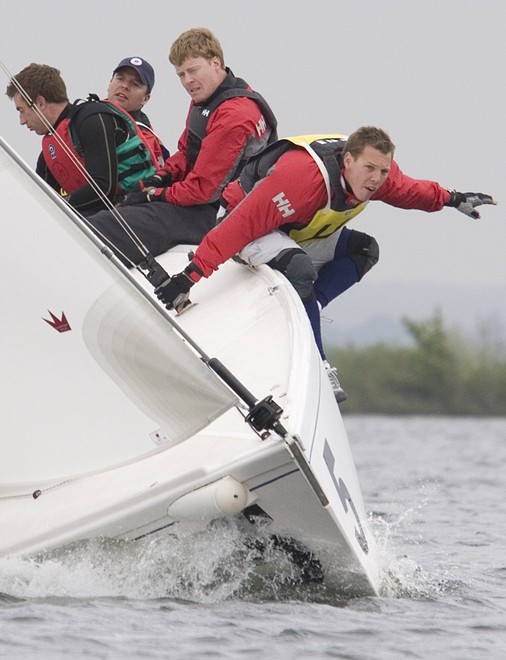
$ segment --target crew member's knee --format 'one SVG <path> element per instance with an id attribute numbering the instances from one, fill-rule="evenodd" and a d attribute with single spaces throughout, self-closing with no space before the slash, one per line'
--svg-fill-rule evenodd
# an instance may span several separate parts
<path id="1" fill-rule="evenodd" d="M 353 261 L 357 270 L 358 277 L 359 282 L 363 277 L 379 260 L 379 246 L 377 242 L 373 237 L 361 232 L 355 230 L 351 230 L 347 248 L 347 254 Z"/>
<path id="2" fill-rule="evenodd" d="M 317 272 L 309 256 L 301 248 L 290 248 L 282 251 L 273 259 L 267 263 L 269 266 L 283 273 L 295 289 L 304 302 L 312 298 L 314 294 L 313 284 L 317 277 Z"/>

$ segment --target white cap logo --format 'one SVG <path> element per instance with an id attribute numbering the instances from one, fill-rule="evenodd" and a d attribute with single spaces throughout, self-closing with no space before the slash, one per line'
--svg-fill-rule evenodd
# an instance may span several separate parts
<path id="1" fill-rule="evenodd" d="M 144 63 L 143 62 L 140 58 L 135 57 L 130 59 L 130 61 L 132 65 L 136 66 L 140 66 Z"/>

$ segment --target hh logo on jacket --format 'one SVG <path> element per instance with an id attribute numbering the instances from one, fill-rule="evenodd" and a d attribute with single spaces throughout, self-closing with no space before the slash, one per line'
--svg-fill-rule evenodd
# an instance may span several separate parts
<path id="1" fill-rule="evenodd" d="M 292 208 L 290 203 L 283 192 L 279 193 L 279 194 L 272 198 L 272 200 L 276 205 L 279 211 L 280 211 L 284 218 L 286 218 L 295 213 L 295 210 Z"/>

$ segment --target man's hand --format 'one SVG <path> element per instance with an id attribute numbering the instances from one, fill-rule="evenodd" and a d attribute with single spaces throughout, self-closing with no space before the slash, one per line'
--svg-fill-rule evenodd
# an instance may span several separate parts
<path id="1" fill-rule="evenodd" d="M 189 298 L 189 291 L 194 283 L 191 279 L 184 271 L 168 278 L 157 287 L 154 292 L 157 297 L 169 310 L 174 309 L 179 313 L 188 304 Z"/>
<path id="2" fill-rule="evenodd" d="M 474 209 L 478 206 L 486 204 L 496 205 L 497 203 L 490 195 L 479 193 L 468 192 L 464 193 L 458 192 L 454 190 L 450 190 L 450 200 L 446 204 L 446 206 L 454 207 L 461 212 L 475 219 L 480 219 L 480 213 Z"/>
<path id="3" fill-rule="evenodd" d="M 161 173 L 156 173 L 150 177 L 144 180 L 139 181 L 141 191 L 142 190 L 153 187 L 156 188 L 168 187 L 172 185 L 172 175 L 169 171 L 168 173 L 160 172 Z"/>
<path id="4" fill-rule="evenodd" d="M 149 188 L 153 188 L 170 187 L 172 184 L 172 173 L 159 172 L 144 180 L 140 180 L 132 187 L 131 192 L 136 192 L 143 191 Z"/>
<path id="5" fill-rule="evenodd" d="M 123 197 L 119 204 L 121 207 L 134 205 L 146 203 L 150 201 L 147 191 L 135 191 L 129 193 Z"/>
<path id="6" fill-rule="evenodd" d="M 165 188 L 152 188 L 144 188 L 141 192 L 135 191 L 129 193 L 124 197 L 120 203 L 120 206 L 128 206 L 152 202 L 155 201 L 165 201 Z"/>

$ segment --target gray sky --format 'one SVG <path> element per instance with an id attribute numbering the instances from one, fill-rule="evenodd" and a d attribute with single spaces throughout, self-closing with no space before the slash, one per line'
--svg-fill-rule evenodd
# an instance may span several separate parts
<path id="1" fill-rule="evenodd" d="M 104 95 L 114 67 L 126 56 L 139 55 L 149 60 L 157 73 L 152 98 L 145 108 L 159 134 L 172 152 L 184 125 L 189 100 L 167 59 L 170 45 L 183 30 L 201 25 L 212 29 L 223 45 L 227 65 L 267 98 L 278 117 L 280 135 L 334 132 L 349 133 L 362 124 L 375 124 L 387 130 L 397 146 L 396 159 L 403 171 L 414 177 L 432 179 L 456 190 L 490 192 L 499 202 L 499 206 L 484 208 L 481 221 L 473 221 L 452 208 L 433 214 L 400 210 L 375 202 L 349 226 L 376 236 L 381 248 L 381 261 L 366 278 L 371 285 L 393 283 L 506 287 L 506 169 L 505 164 L 506 0 L 260 0 L 223 0 L 182 2 L 151 0 L 145 5 L 122 0 L 55 1 L 51 0 L 1 0 L 0 58 L 13 75 L 31 61 L 58 66 L 67 84 L 71 100 L 92 92 Z M 39 138 L 18 125 L 17 112 L 4 94 L 7 78 L 3 75 L 1 106 L 3 137 L 32 165 L 39 151 Z"/>

